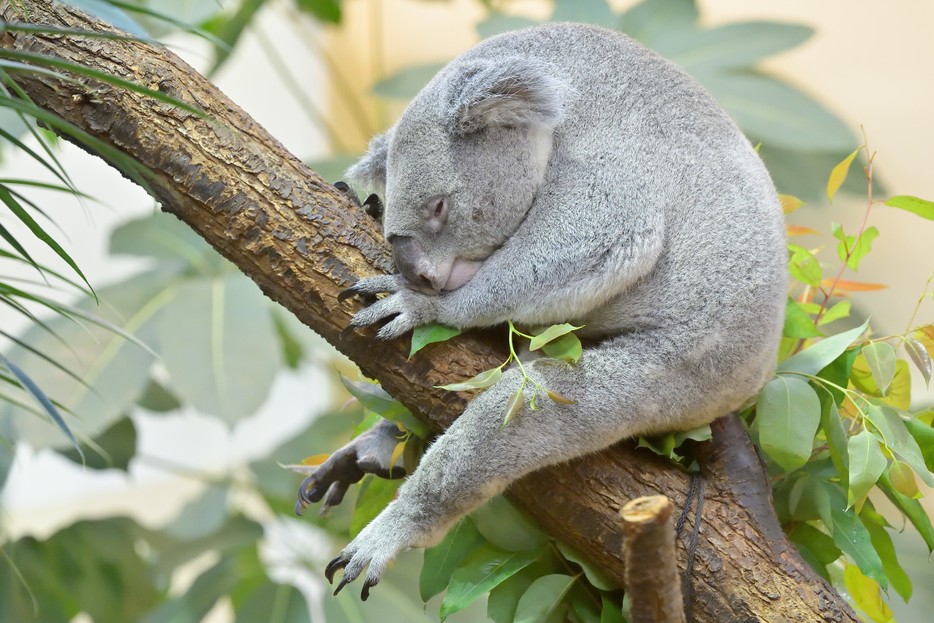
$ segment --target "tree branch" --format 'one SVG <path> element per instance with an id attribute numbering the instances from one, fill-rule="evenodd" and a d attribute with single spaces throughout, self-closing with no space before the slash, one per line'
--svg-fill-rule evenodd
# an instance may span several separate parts
<path id="1" fill-rule="evenodd" d="M 191 114 L 123 89 L 81 77 L 76 85 L 37 75 L 18 74 L 16 79 L 32 100 L 145 165 L 150 188 L 165 210 L 183 220 L 259 285 L 263 291 L 338 348 L 436 430 L 442 430 L 459 415 L 470 397 L 432 388 L 497 365 L 506 357 L 501 341 L 475 332 L 448 343 L 431 346 L 408 362 L 405 341 L 376 342 L 370 329 L 340 335 L 358 304 L 338 301 L 338 293 L 360 277 L 390 270 L 391 261 L 376 224 L 286 150 L 228 98 L 169 51 L 141 42 L 19 33 L 0 30 L 0 47 L 54 56 L 90 66 L 161 91 L 205 110 L 207 118 Z M 755 452 L 734 416 L 719 422 L 704 461 L 708 482 L 697 562 L 692 577 L 696 601 L 691 608 L 697 621 L 857 621 L 851 610 L 835 591 L 801 560 L 777 525 Z M 556 537 L 571 544 L 623 585 L 622 528 L 618 512 L 623 500 L 654 494 L 666 494 L 680 509 L 689 487 L 687 476 L 671 464 L 626 442 L 608 451 L 536 472 L 515 484 L 509 493 Z M 5 20 L 93 30 L 113 30 L 73 8 L 44 0 L 0 0 L 0 15 Z M 682 571 L 686 556 L 682 545 L 677 552 Z"/>

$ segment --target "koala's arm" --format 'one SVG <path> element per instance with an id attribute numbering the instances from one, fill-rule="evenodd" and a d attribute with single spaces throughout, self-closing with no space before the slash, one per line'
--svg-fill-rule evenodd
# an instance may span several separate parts
<path id="1" fill-rule="evenodd" d="M 354 325 L 369 325 L 392 316 L 397 316 L 380 330 L 380 338 L 395 337 L 418 325 L 435 322 L 461 328 L 491 326 L 510 320 L 522 323 L 543 325 L 578 319 L 620 294 L 653 269 L 664 248 L 665 232 L 664 214 L 657 197 L 644 197 L 634 190 L 628 190 L 621 180 L 601 180 L 568 166 L 560 178 L 546 184 L 539 199 L 518 231 L 499 249 L 486 259 L 474 277 L 459 289 L 431 296 L 405 289 L 401 278 L 389 277 L 364 281 L 358 290 L 365 293 L 395 292 L 360 312 L 353 319 Z"/>

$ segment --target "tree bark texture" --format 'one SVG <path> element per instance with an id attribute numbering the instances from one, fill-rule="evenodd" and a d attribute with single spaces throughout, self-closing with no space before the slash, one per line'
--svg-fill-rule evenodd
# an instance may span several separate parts
<path id="1" fill-rule="evenodd" d="M 666 496 L 654 495 L 634 499 L 624 505 L 620 513 L 623 522 L 625 575 L 625 591 L 631 598 L 630 623 L 686 623 L 679 573 L 675 560 L 675 528 L 672 520 L 673 506 Z"/>
<path id="2" fill-rule="evenodd" d="M 391 260 L 376 223 L 302 163 L 208 81 L 166 49 L 142 42 L 12 32 L 0 30 L 0 46 L 53 56 L 94 67 L 170 95 L 206 111 L 207 117 L 191 114 L 136 93 L 81 77 L 78 84 L 18 73 L 15 79 L 36 104 L 57 114 L 147 167 L 149 187 L 164 209 L 182 219 L 261 287 L 264 292 L 333 344 L 434 429 L 440 432 L 460 414 L 471 395 L 446 392 L 432 387 L 466 378 L 505 360 L 504 341 L 478 331 L 426 349 L 409 362 L 406 341 L 376 342 L 370 329 L 341 334 L 359 303 L 338 301 L 338 293 L 360 277 L 391 270 Z M 716 623 L 731 621 L 857 621 L 843 599 L 802 560 L 780 529 L 769 501 L 769 489 L 755 452 L 736 417 L 719 421 L 703 458 L 707 490 L 696 561 L 692 573 L 694 603 L 688 605 L 694 621 Z M 508 494 L 539 520 L 551 534 L 571 544 L 623 586 L 622 527 L 618 513 L 623 501 L 651 494 L 668 495 L 679 513 L 690 485 L 687 476 L 667 461 L 626 442 L 604 452 L 536 472 L 512 486 Z M 47 0 L 0 0 L 0 18 L 72 29 L 113 30 L 73 8 Z M 680 543 L 677 556 L 683 572 L 686 551 Z"/>

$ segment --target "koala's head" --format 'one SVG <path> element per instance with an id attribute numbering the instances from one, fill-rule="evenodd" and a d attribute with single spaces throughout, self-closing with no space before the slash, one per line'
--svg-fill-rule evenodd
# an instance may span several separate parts
<path id="1" fill-rule="evenodd" d="M 485 259 L 508 240 L 524 220 L 543 182 L 552 148 L 554 128 L 561 122 L 569 89 L 548 63 L 516 57 L 456 61 L 440 74 L 414 99 L 393 129 L 371 141 L 367 154 L 348 171 L 348 176 L 384 194 L 384 234 L 392 246 L 396 266 L 412 288 L 429 294 L 458 288 L 471 279 Z"/>

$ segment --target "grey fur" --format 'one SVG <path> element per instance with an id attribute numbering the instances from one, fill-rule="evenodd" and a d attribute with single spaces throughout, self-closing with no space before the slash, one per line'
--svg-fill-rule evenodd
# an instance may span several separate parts
<path id="1" fill-rule="evenodd" d="M 378 334 L 389 339 L 430 321 L 460 327 L 490 326 L 510 320 L 532 327 L 567 321 L 586 326 L 581 333 L 597 341 L 574 367 L 544 359 L 527 366 L 540 383 L 575 401 L 572 405 L 556 404 L 539 395 L 535 412 L 527 407 L 503 428 L 505 406 L 522 381 L 516 369 L 476 398 L 452 427 L 431 446 L 395 501 L 348 545 L 328 571 L 345 566 L 344 583 L 366 570 L 366 587 L 374 585 L 390 559 L 403 549 L 435 544 L 454 522 L 524 474 L 637 435 L 695 427 L 735 409 L 759 389 L 771 373 L 782 325 L 786 283 L 784 226 L 775 188 L 752 146 L 707 92 L 678 68 L 619 33 L 582 25 L 554 24 L 505 34 L 484 41 L 445 67 L 411 103 L 384 142 L 380 140 L 350 173 L 386 188 L 385 233 L 390 240 L 410 237 L 423 263 L 443 271 L 460 261 L 480 267 L 465 285 L 433 295 L 407 288 L 399 275 L 361 280 L 359 292 L 392 292 L 354 316 L 355 326 L 391 319 Z M 438 195 L 450 198 L 450 212 L 440 233 L 426 226 L 425 206 Z"/>

